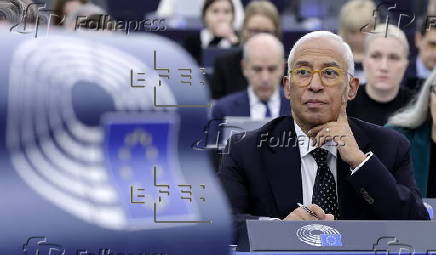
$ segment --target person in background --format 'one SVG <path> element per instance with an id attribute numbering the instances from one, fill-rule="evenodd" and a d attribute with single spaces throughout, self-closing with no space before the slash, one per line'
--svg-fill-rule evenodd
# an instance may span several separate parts
<path id="1" fill-rule="evenodd" d="M 64 24 L 66 17 L 72 13 L 75 9 L 81 6 L 81 5 L 90 2 L 87 0 L 55 0 L 53 3 L 53 8 L 55 14 L 57 14 L 53 16 L 53 25 L 59 26 L 63 26 L 66 24 Z"/>
<path id="2" fill-rule="evenodd" d="M 240 91 L 247 88 L 248 83 L 242 72 L 241 63 L 243 55 L 242 49 L 219 57 L 215 59 L 213 76 L 212 76 L 210 84 L 210 90 L 212 99 L 218 99 L 228 94 Z M 281 27 L 279 14 L 275 6 L 270 1 L 254 1 L 247 5 L 244 15 L 244 20 L 240 34 L 240 45 L 242 46 L 248 39 L 254 35 L 262 32 L 272 34 L 281 40 Z"/>
<path id="3" fill-rule="evenodd" d="M 387 126 L 392 128 L 403 134 L 410 140 L 412 160 L 415 171 L 415 179 L 423 197 L 436 198 L 436 71 L 434 69 L 423 85 L 418 95 L 416 102 L 407 106 L 389 118 Z"/>
<path id="4" fill-rule="evenodd" d="M 339 19 L 339 30 L 338 34 L 348 43 L 352 50 L 355 63 L 355 77 L 359 79 L 362 84 L 366 81 L 363 72 L 362 62 L 364 57 L 364 43 L 366 34 L 365 31 L 370 31 L 374 27 L 375 17 L 373 13 L 376 7 L 373 1 L 369 0 L 352 0 L 345 4 L 341 9 Z"/>
<path id="5" fill-rule="evenodd" d="M 185 39 L 184 46 L 187 50 L 200 65 L 202 64 L 202 49 L 210 47 L 229 48 L 238 44 L 238 38 L 233 28 L 234 14 L 234 8 L 232 0 L 205 0 L 202 10 L 202 20 L 205 27 L 197 34 L 191 37 Z"/>
<path id="6" fill-rule="evenodd" d="M 314 31 L 300 38 L 289 53 L 288 62 L 289 76 L 285 77 L 284 88 L 286 97 L 290 99 L 291 116 L 281 116 L 269 122 L 259 129 L 233 135 L 229 140 L 218 175 L 227 194 L 235 217 L 238 243 L 243 243 L 246 229 L 244 225 L 247 219 L 268 220 L 358 220 L 428 220 L 429 216 L 419 194 L 413 175 L 413 169 L 410 159 L 410 145 L 406 138 L 393 130 L 364 122 L 355 118 L 347 117 L 346 108 L 348 101 L 353 100 L 359 87 L 359 80 L 353 77 L 354 63 L 351 50 L 341 37 L 327 31 Z M 307 213 L 309 208 L 314 214 Z"/>
<path id="7" fill-rule="evenodd" d="M 209 133 L 212 142 L 222 141 L 220 134 L 224 131 L 217 126 L 224 122 L 225 117 L 232 116 L 247 116 L 254 120 L 261 120 L 265 121 L 276 117 L 290 114 L 289 100 L 285 98 L 283 90 L 280 85 L 284 69 L 284 52 L 283 45 L 275 36 L 265 33 L 261 33 L 252 37 L 244 44 L 243 59 L 241 63 L 244 76 L 247 78 L 249 84 L 248 88 L 240 92 L 231 93 L 216 101 L 212 109 Z M 212 158 L 215 169 L 218 169 L 221 154 L 213 152 Z M 268 51 L 262 50 L 267 48 Z"/>
<path id="8" fill-rule="evenodd" d="M 430 74 L 436 65 L 436 26 L 429 24 L 424 20 L 422 23 L 420 30 L 416 32 L 415 40 L 416 46 L 418 50 L 418 54 L 415 61 L 415 68 L 414 73 L 408 80 L 407 85 L 413 92 L 417 93 L 426 79 Z"/>
<path id="9" fill-rule="evenodd" d="M 191 0 L 187 1 L 173 0 L 160 0 L 156 14 L 158 17 L 171 18 L 176 16 L 182 14 L 186 15 L 187 13 L 194 14 L 193 17 L 197 17 L 200 18 L 202 14 L 200 11 L 204 5 L 205 0 Z M 243 20 L 244 8 L 240 0 L 231 0 L 234 8 L 234 28 L 239 29 Z"/>
<path id="10" fill-rule="evenodd" d="M 427 7 L 427 15 L 431 15 L 432 16 L 436 15 L 436 0 L 428 0 Z"/>
<path id="11" fill-rule="evenodd" d="M 243 74 L 247 79 L 249 84 L 248 88 L 240 92 L 232 93 L 216 101 L 212 111 L 212 119 L 222 119 L 228 116 L 249 116 L 253 119 L 260 120 L 267 118 L 275 118 L 282 115 L 290 115 L 289 101 L 285 98 L 283 90 L 280 85 L 284 68 L 284 52 L 283 45 L 275 36 L 265 33 L 261 33 L 250 38 L 244 45 L 244 51 L 242 63 Z M 263 50 L 268 48 L 268 51 Z"/>
<path id="12" fill-rule="evenodd" d="M 408 65 L 409 45 L 404 33 L 397 27 L 390 24 L 387 28 L 385 24 L 377 26 L 374 32 L 367 36 L 364 46 L 364 52 L 363 65 L 367 83 L 362 85 L 358 91 L 355 99 L 349 103 L 347 111 L 348 115 L 378 125 L 384 125 L 391 114 L 408 104 L 413 96 L 412 92 L 400 85 L 406 69 Z"/>
<path id="13" fill-rule="evenodd" d="M 100 7 L 92 3 L 87 3 L 79 6 L 70 13 L 66 18 L 64 24 L 65 28 L 69 30 L 80 31 L 104 31 L 106 32 L 115 30 L 115 25 L 110 24 L 110 16 L 107 17 L 107 25 L 101 22 L 103 15 L 106 15 L 106 11 Z"/>

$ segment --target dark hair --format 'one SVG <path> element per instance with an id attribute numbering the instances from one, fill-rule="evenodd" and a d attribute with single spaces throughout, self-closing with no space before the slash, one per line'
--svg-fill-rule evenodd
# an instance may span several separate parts
<path id="1" fill-rule="evenodd" d="M 53 4 L 53 10 L 54 10 L 56 15 L 52 17 L 54 18 L 53 19 L 54 25 L 63 25 L 59 23 L 61 23 L 64 17 L 64 9 L 67 2 L 74 1 L 78 1 L 83 4 L 90 2 L 87 0 L 55 0 Z"/>
<path id="2" fill-rule="evenodd" d="M 204 23 L 204 19 L 206 14 L 207 9 L 211 6 L 210 5 L 214 3 L 214 2 L 221 1 L 223 0 L 205 0 L 203 5 L 202 12 L 202 19 Z M 231 7 L 233 19 L 234 21 L 235 12 L 235 8 L 232 0 L 227 0 L 231 5 Z"/>
<path id="3" fill-rule="evenodd" d="M 434 18 L 436 19 L 436 16 L 426 16 L 424 20 L 422 20 L 420 32 L 422 36 L 425 36 L 427 32 L 427 31 L 432 30 L 436 30 L 436 26 L 429 26 L 431 23 L 431 19 Z"/>

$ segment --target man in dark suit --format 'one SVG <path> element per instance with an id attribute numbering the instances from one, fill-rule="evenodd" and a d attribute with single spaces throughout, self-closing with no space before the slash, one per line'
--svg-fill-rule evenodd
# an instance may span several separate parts
<path id="1" fill-rule="evenodd" d="M 212 109 L 212 120 L 208 132 L 212 143 L 223 140 L 219 134 L 224 133 L 217 125 L 224 123 L 225 118 L 231 116 L 247 116 L 254 120 L 267 120 L 281 116 L 290 114 L 289 100 L 284 96 L 284 92 L 280 85 L 284 68 L 284 53 L 283 44 L 275 37 L 269 34 L 261 33 L 250 38 L 244 45 L 244 54 L 242 62 L 242 68 L 244 76 L 249 82 L 248 88 L 240 92 L 230 94 L 216 101 Z M 214 167 L 218 169 L 220 158 L 220 153 L 213 153 Z M 263 50 L 268 48 L 268 51 Z"/>
<path id="2" fill-rule="evenodd" d="M 225 116 L 250 116 L 250 104 L 249 93 L 247 89 L 240 92 L 233 93 L 217 101 L 214 106 L 212 112 L 212 119 L 218 119 L 216 120 L 224 119 Z M 285 97 L 283 89 L 279 87 L 277 90 L 280 99 L 280 103 L 278 109 L 278 116 L 282 116 L 290 114 L 289 100 Z M 267 111 L 265 111 L 265 115 L 267 115 Z M 264 116 L 267 117 L 273 117 L 271 116 Z"/>
<path id="3" fill-rule="evenodd" d="M 411 90 L 415 93 L 419 92 L 420 89 L 426 79 L 430 74 L 433 69 L 436 65 L 436 28 L 429 18 L 433 16 L 429 16 L 428 18 L 423 20 L 420 31 L 416 31 L 415 40 L 416 47 L 418 50 L 418 54 L 414 60 L 410 65 L 406 73 L 405 86 Z"/>
<path id="4" fill-rule="evenodd" d="M 347 102 L 355 97 L 359 84 L 358 79 L 352 76 L 354 69 L 352 53 L 348 45 L 337 35 L 324 31 L 316 31 L 303 36 L 294 46 L 290 53 L 288 61 L 289 75 L 285 81 L 285 94 L 290 100 L 292 112 L 291 116 L 277 118 L 259 129 L 245 134 L 235 135 L 230 139 L 227 151 L 223 158 L 219 176 L 228 195 L 240 232 L 245 219 L 316 220 L 350 219 L 371 220 L 397 220 L 404 219 L 425 220 L 429 218 L 418 192 L 413 176 L 413 168 L 410 161 L 409 144 L 404 137 L 393 131 L 352 118 L 348 119 L 346 113 Z M 305 204 L 301 208 L 297 203 Z"/>
<path id="5" fill-rule="evenodd" d="M 243 57 L 243 52 L 242 49 L 238 50 L 238 51 L 226 54 L 215 59 L 213 75 L 210 82 L 211 97 L 214 99 L 218 99 L 223 97 L 228 94 L 240 91 L 248 87 L 248 82 L 243 74 L 241 66 L 241 61 Z M 243 26 L 242 26 L 240 38 L 241 44 L 243 46 L 247 40 L 255 34 L 263 32 L 272 34 L 281 39 L 281 34 L 280 17 L 276 8 L 271 2 L 262 0 L 263 1 L 253 1 L 245 8 Z"/>
<path id="6" fill-rule="evenodd" d="M 249 84 L 248 88 L 243 91 L 230 94 L 221 99 L 217 100 L 212 110 L 212 119 L 222 119 L 228 116 L 249 116 L 253 119 L 261 120 L 267 118 L 275 118 L 282 115 L 290 115 L 289 100 L 285 98 L 283 89 L 280 88 L 284 67 L 283 63 L 284 55 L 284 51 L 282 43 L 275 37 L 269 34 L 261 33 L 250 38 L 244 45 L 244 55 L 241 63 L 244 77 L 246 77 Z M 268 48 L 268 51 L 263 50 Z"/>

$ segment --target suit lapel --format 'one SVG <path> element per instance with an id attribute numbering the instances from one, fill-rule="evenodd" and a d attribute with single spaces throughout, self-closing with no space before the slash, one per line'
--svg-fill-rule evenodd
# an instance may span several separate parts
<path id="1" fill-rule="evenodd" d="M 262 167 L 269 182 L 275 204 L 276 212 L 269 212 L 273 215 L 276 215 L 281 218 L 286 216 L 297 207 L 296 202 L 303 202 L 301 172 L 301 159 L 294 128 L 294 122 L 292 118 L 288 116 L 286 117 L 280 117 L 274 120 L 262 131 L 259 139 L 267 140 L 267 142 L 263 142 L 261 147 Z M 342 217 L 356 214 L 353 208 L 347 207 L 345 205 L 355 204 L 354 190 L 347 180 L 350 175 L 350 166 L 342 160 L 338 151 L 337 164 L 337 176 L 338 198 L 339 207 Z M 355 138 L 361 150 L 366 153 L 370 145 L 369 140 L 364 131 L 359 126 L 356 120 L 349 118 L 349 123 Z M 268 134 L 263 137 L 262 134 Z"/>
<path id="2" fill-rule="evenodd" d="M 277 212 L 272 214 L 282 218 L 286 216 L 297 207 L 297 202 L 302 202 L 301 160 L 298 145 L 296 142 L 293 119 L 288 116 L 275 119 L 272 126 L 262 134 L 267 134 L 268 142 L 261 145 L 261 151 L 263 167 L 269 182 L 277 210 Z M 277 119 L 277 123 L 274 123 Z"/>
<path id="3" fill-rule="evenodd" d="M 342 217 L 347 216 L 354 215 L 354 208 L 345 205 L 351 205 L 356 203 L 354 193 L 355 193 L 351 185 L 347 182 L 347 178 L 350 176 L 351 172 L 350 167 L 347 163 L 342 160 L 339 152 L 338 151 L 337 164 L 337 183 L 338 201 L 340 213 Z M 360 127 L 355 119 L 349 117 L 349 124 L 357 143 L 358 143 L 360 149 L 365 153 L 366 153 L 369 146 L 369 140 L 366 135 L 364 131 Z"/>
<path id="4" fill-rule="evenodd" d="M 246 89 L 243 95 L 244 95 L 244 96 L 241 101 L 242 105 L 241 108 L 240 108 L 244 115 L 242 116 L 250 116 L 250 104 L 249 99 L 248 92 Z"/>
<path id="5" fill-rule="evenodd" d="M 342 217 L 349 215 L 349 211 L 344 211 L 350 209 L 345 205 L 353 204 L 352 187 L 346 180 L 350 175 L 351 174 L 349 165 L 342 160 L 339 152 L 336 154 L 338 155 L 337 160 L 337 184 L 338 202 L 340 214 Z"/>
<path id="6" fill-rule="evenodd" d="M 361 121 L 355 118 L 351 117 L 348 118 L 349 125 L 352 131 L 357 143 L 358 143 L 359 147 L 364 153 L 368 152 L 367 149 L 369 148 L 370 144 L 370 140 L 366 134 L 365 130 L 359 124 Z"/>
<path id="7" fill-rule="evenodd" d="M 233 105 L 233 107 L 231 115 L 234 116 L 250 116 L 250 106 L 249 101 L 248 92 L 246 89 L 242 94 L 241 92 L 240 100 L 236 100 Z"/>

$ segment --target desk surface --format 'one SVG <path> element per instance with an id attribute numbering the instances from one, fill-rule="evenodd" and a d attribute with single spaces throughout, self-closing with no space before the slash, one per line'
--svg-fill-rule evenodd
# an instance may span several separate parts
<path id="1" fill-rule="evenodd" d="M 288 255 L 286 254 L 293 255 L 299 254 L 310 255 L 361 255 L 365 255 L 386 254 L 392 255 L 397 254 L 410 254 L 408 253 L 403 253 L 405 252 L 400 253 L 396 252 L 392 252 L 386 253 L 386 251 L 382 252 L 376 252 L 378 253 L 372 252 L 270 252 L 266 253 L 262 252 L 238 252 L 231 254 L 234 255 L 252 255 L 250 254 L 257 255 Z M 436 254 L 436 252 L 431 252 L 425 253 L 415 252 L 414 255 L 435 254 Z"/>
<path id="2" fill-rule="evenodd" d="M 274 254 L 278 251 L 285 254 L 297 254 L 303 252 L 318 254 L 327 252 L 333 254 L 347 254 L 351 253 L 362 254 L 374 254 L 374 250 L 379 254 L 388 254 L 409 251 L 410 253 L 417 252 L 425 253 L 430 250 L 436 255 L 436 221 L 325 221 L 321 222 L 317 221 L 263 221 L 247 220 L 247 227 L 250 246 L 250 251 L 268 254 Z"/>

